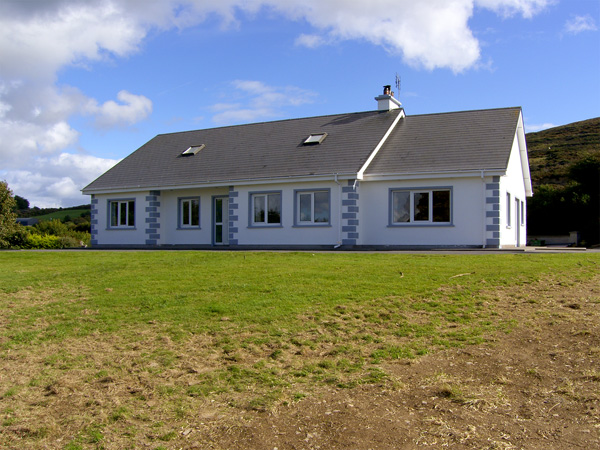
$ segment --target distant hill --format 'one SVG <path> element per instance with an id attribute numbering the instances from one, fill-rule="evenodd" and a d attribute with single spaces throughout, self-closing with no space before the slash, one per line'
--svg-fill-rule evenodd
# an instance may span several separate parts
<path id="1" fill-rule="evenodd" d="M 527 133 L 526 136 L 531 174 L 534 187 L 544 184 L 564 186 L 570 182 L 569 171 L 570 167 L 587 156 L 593 156 L 600 157 L 600 117 L 552 128 L 538 132 Z"/>
<path id="2" fill-rule="evenodd" d="M 529 235 L 541 235 L 566 234 L 572 231 L 580 231 L 582 245 L 596 245 L 600 243 L 600 117 L 532 133 L 526 135 L 529 159 L 534 195 L 528 202 L 528 212 L 527 219 Z"/>

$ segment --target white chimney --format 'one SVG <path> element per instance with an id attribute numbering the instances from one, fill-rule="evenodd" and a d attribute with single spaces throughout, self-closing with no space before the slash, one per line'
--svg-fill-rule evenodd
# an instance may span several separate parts
<path id="1" fill-rule="evenodd" d="M 398 100 L 394 98 L 393 93 L 390 85 L 385 85 L 383 90 L 383 94 L 374 98 L 378 103 L 378 111 L 389 111 L 395 109 L 401 108 L 402 104 Z"/>

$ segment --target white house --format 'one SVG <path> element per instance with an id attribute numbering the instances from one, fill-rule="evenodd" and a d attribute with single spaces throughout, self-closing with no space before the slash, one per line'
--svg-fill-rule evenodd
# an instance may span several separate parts
<path id="1" fill-rule="evenodd" d="M 450 247 L 509 248 L 526 245 L 526 199 L 532 192 L 521 108 L 507 108 L 409 116 L 385 86 L 383 95 L 376 97 L 378 109 L 373 111 L 323 116 L 158 135 L 83 189 L 92 199 L 92 245 L 96 247 L 207 248 L 225 247 L 233 249 L 276 248 L 446 248 Z"/>

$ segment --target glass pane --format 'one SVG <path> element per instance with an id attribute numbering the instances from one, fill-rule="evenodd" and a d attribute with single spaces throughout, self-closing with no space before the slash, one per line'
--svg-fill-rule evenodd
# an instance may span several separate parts
<path id="1" fill-rule="evenodd" d="M 127 225 L 130 226 L 135 226 L 135 202 L 133 201 L 129 201 L 128 204 L 128 221 Z"/>
<path id="2" fill-rule="evenodd" d="M 450 191 L 433 191 L 433 222 L 450 222 Z"/>
<path id="3" fill-rule="evenodd" d="M 110 205 L 111 209 L 110 214 L 111 214 L 110 218 L 111 220 L 110 224 L 114 227 L 118 226 L 118 202 L 111 202 Z"/>
<path id="4" fill-rule="evenodd" d="M 299 222 L 312 222 L 312 195 L 309 193 L 305 194 L 299 194 L 299 205 L 300 213 Z"/>
<path id="5" fill-rule="evenodd" d="M 191 225 L 194 226 L 199 226 L 199 213 L 200 215 L 199 206 L 199 200 L 197 199 L 193 199 L 195 200 L 191 200 Z"/>
<path id="6" fill-rule="evenodd" d="M 399 192 L 393 192 L 393 217 L 392 219 L 393 223 L 405 223 L 410 222 L 410 193 L 407 191 L 401 191 Z"/>
<path id="7" fill-rule="evenodd" d="M 122 225 L 127 225 L 127 203 L 125 202 L 123 202 L 119 204 L 120 206 L 120 216 L 119 214 L 120 219 L 119 224 Z"/>
<path id="8" fill-rule="evenodd" d="M 215 243 L 223 243 L 223 226 L 221 225 L 216 225 L 215 228 Z"/>
<path id="9" fill-rule="evenodd" d="M 265 223 L 265 198 L 264 194 L 259 196 L 254 196 L 254 223 Z"/>
<path id="10" fill-rule="evenodd" d="M 187 201 L 182 201 L 182 225 L 190 225 L 190 201 L 185 200 Z"/>
<path id="11" fill-rule="evenodd" d="M 329 202 L 329 192 L 314 192 L 314 207 L 315 213 L 314 222 L 323 223 L 328 223 L 330 219 Z"/>
<path id="12" fill-rule="evenodd" d="M 221 198 L 217 198 L 216 200 L 215 198 L 215 223 L 222 223 L 223 221 L 223 201 Z"/>
<path id="13" fill-rule="evenodd" d="M 429 221 L 429 195 L 428 191 L 423 193 L 414 193 L 414 221 Z"/>
<path id="14" fill-rule="evenodd" d="M 281 194 L 269 194 L 268 197 L 268 223 L 275 224 L 281 223 Z"/>

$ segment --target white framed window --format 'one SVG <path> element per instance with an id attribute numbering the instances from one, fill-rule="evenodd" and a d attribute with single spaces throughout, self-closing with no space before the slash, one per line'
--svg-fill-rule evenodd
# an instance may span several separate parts
<path id="1" fill-rule="evenodd" d="M 264 192 L 250 193 L 250 218 L 249 222 L 250 226 L 276 226 L 281 225 L 281 212 L 282 208 L 281 195 L 281 191 L 275 191 L 271 192 Z"/>
<path id="2" fill-rule="evenodd" d="M 520 204 L 520 212 L 521 226 L 524 226 L 525 224 L 525 206 L 524 201 L 521 201 Z"/>
<path id="3" fill-rule="evenodd" d="M 109 228 L 135 228 L 135 199 L 124 199 L 122 200 L 108 200 L 109 218 Z"/>
<path id="4" fill-rule="evenodd" d="M 308 226 L 315 225 L 330 225 L 330 213 L 331 208 L 330 201 L 330 189 L 324 190 L 296 190 L 294 199 L 295 203 L 295 225 L 304 225 Z"/>
<path id="5" fill-rule="evenodd" d="M 452 220 L 452 190 L 449 188 L 430 189 L 390 189 L 390 225 L 417 224 L 450 224 Z"/>
<path id="6" fill-rule="evenodd" d="M 200 197 L 194 197 L 192 198 L 179 198 L 179 228 L 200 228 Z"/>
<path id="7" fill-rule="evenodd" d="M 511 194 L 507 192 L 506 197 L 506 226 L 510 228 L 512 221 L 511 223 L 512 218 L 511 209 Z"/>

